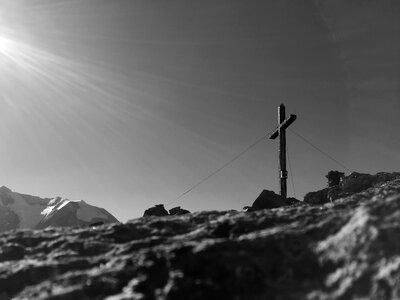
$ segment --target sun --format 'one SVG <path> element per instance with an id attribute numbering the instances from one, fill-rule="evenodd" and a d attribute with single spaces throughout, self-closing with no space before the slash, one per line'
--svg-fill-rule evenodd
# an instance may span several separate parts
<path id="1" fill-rule="evenodd" d="M 10 41 L 8 39 L 2 36 L 0 36 L 0 52 L 1 54 L 9 52 L 10 46 L 11 48 Z"/>
<path id="2" fill-rule="evenodd" d="M 0 62 L 2 63 L 6 63 L 15 62 L 16 59 L 20 50 L 18 46 L 18 42 L 12 40 L 2 35 L 0 35 Z"/>

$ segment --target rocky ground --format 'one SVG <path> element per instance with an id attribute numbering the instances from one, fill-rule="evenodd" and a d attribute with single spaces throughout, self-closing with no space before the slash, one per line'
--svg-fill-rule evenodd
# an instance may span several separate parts
<path id="1" fill-rule="evenodd" d="M 339 299 L 400 299 L 400 174 L 382 174 L 351 193 L 344 183 L 335 188 L 335 197 L 327 198 L 328 203 L 322 204 L 313 195 L 313 204 L 297 204 L 293 206 L 247 212 L 200 212 L 178 216 L 150 217 L 136 219 L 124 224 L 113 224 L 94 227 L 52 228 L 41 230 L 22 230 L 0 233 L 0 299 L 130 299 Z M 354 176 L 353 186 L 366 178 L 363 174 Z M 346 197 L 336 198 L 340 193 L 346 193 Z"/>

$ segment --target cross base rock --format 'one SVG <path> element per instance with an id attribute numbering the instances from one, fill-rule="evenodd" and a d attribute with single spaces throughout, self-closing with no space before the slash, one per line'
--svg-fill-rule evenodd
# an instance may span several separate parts
<path id="1" fill-rule="evenodd" d="M 279 195 L 272 191 L 267 190 L 263 190 L 262 192 L 253 203 L 250 207 L 246 207 L 244 208 L 248 210 L 246 211 L 251 211 L 265 209 L 271 209 L 296 204 L 303 203 L 297 199 L 293 198 L 285 198 Z"/>

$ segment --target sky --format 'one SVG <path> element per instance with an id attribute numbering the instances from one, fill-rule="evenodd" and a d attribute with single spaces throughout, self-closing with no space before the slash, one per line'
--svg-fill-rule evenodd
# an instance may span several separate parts
<path id="1" fill-rule="evenodd" d="M 283 0 L 261 1 L 113 0 L 0 0 L 0 183 L 18 192 L 45 197 L 61 196 L 103 207 L 121 221 L 140 217 L 146 208 L 162 203 L 168 204 L 277 126 L 277 105 L 284 103 L 288 112 L 299 117 L 291 128 L 351 170 L 361 172 L 399 171 L 400 163 L 398 130 L 400 125 L 400 3 L 392 0 Z M 263 189 L 278 191 L 278 142 L 266 139 L 234 162 L 167 208 L 179 205 L 192 211 L 241 209 L 253 202 Z M 288 194 L 301 199 L 305 193 L 326 187 L 325 175 L 331 170 L 350 172 L 323 155 L 289 131 L 287 135 L 288 153 L 292 172 L 288 184 Z"/>

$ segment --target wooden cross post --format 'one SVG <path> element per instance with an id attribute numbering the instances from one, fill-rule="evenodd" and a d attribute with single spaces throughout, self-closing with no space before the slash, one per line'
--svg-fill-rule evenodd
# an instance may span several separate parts
<path id="1" fill-rule="evenodd" d="M 286 129 L 297 119 L 296 115 L 292 114 L 286 120 L 285 107 L 282 103 L 278 108 L 278 126 L 276 130 L 270 135 L 269 139 L 275 139 L 279 136 L 280 140 L 279 147 L 280 174 L 280 194 L 283 198 L 287 198 L 287 181 L 288 173 L 286 169 Z"/>

